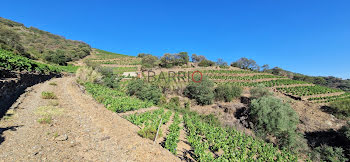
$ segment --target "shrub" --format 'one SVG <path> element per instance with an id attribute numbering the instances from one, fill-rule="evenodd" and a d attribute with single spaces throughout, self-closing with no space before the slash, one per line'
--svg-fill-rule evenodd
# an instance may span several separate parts
<path id="1" fill-rule="evenodd" d="M 242 92 L 243 91 L 241 87 L 234 86 L 224 84 L 226 85 L 219 85 L 215 90 L 215 99 L 218 101 L 223 101 L 228 102 L 232 101 L 232 99 L 236 98 L 240 96 L 241 96 Z"/>
<path id="2" fill-rule="evenodd" d="M 41 124 L 50 124 L 52 121 L 52 117 L 50 116 L 45 116 L 40 118 L 36 121 L 39 122 Z"/>
<path id="3" fill-rule="evenodd" d="M 264 85 L 260 84 L 258 86 L 253 88 L 250 91 L 251 97 L 252 99 L 256 99 L 266 96 L 270 96 L 274 94 L 270 92 Z"/>
<path id="4" fill-rule="evenodd" d="M 258 99 L 252 100 L 250 107 L 250 118 L 254 124 L 257 135 L 265 138 L 267 134 L 271 134 L 278 138 L 282 147 L 291 148 L 295 147 L 297 141 L 296 140 L 297 137 L 296 132 L 297 125 L 299 121 L 298 116 L 295 111 L 291 108 L 289 104 L 283 103 L 280 99 L 270 96 L 266 96 Z"/>
<path id="5" fill-rule="evenodd" d="M 205 67 L 214 66 L 215 64 L 215 62 L 208 60 L 204 59 L 206 60 L 202 60 L 202 61 L 198 63 L 198 66 Z"/>
<path id="6" fill-rule="evenodd" d="M 170 99 L 170 103 L 174 103 L 175 104 L 173 105 L 180 106 L 180 104 L 179 97 L 173 97 Z"/>
<path id="7" fill-rule="evenodd" d="M 343 126 L 340 130 L 340 133 L 350 141 L 350 121 L 348 121 L 347 125 Z"/>
<path id="8" fill-rule="evenodd" d="M 197 103 L 198 104 L 203 105 L 207 105 L 211 104 L 214 98 L 214 94 L 213 89 L 214 83 L 205 77 L 203 77 L 201 82 L 198 83 L 194 82 L 189 83 L 186 87 L 183 94 L 191 99 L 195 99 Z M 200 80 L 199 76 L 194 76 L 196 81 Z"/>
<path id="9" fill-rule="evenodd" d="M 348 160 L 344 155 L 343 153 L 343 149 L 341 148 L 328 146 L 326 145 L 322 145 L 320 146 L 315 148 L 312 156 L 313 156 L 314 161 L 322 161 L 339 162 L 344 162 Z"/>
<path id="10" fill-rule="evenodd" d="M 151 68 L 155 67 L 158 60 L 159 59 L 155 56 L 149 55 L 144 55 L 146 56 L 142 56 L 142 62 L 141 60 L 142 64 L 141 62 L 143 68 Z"/>
<path id="11" fill-rule="evenodd" d="M 143 100 L 147 100 L 153 102 L 155 104 L 159 104 L 160 99 L 162 95 L 161 91 L 157 86 L 153 85 L 149 85 L 147 84 L 146 86 L 142 88 L 143 89 L 135 94 L 139 99 Z"/>
<path id="12" fill-rule="evenodd" d="M 147 100 L 152 102 L 155 104 L 159 104 L 160 99 L 162 95 L 160 88 L 153 84 L 151 85 L 147 83 L 142 80 L 138 79 L 131 81 L 127 86 L 127 93 L 130 95 L 134 95 L 138 98 L 142 100 Z"/>
<path id="13" fill-rule="evenodd" d="M 164 105 L 167 104 L 167 100 L 165 96 L 161 96 L 159 103 L 160 105 Z"/>
<path id="14" fill-rule="evenodd" d="M 138 131 L 138 133 L 141 137 L 151 139 L 149 140 L 154 140 L 157 132 L 157 129 L 153 128 L 155 127 L 150 126 L 146 126 L 146 127 Z M 163 131 L 159 130 L 158 135 L 158 137 L 161 137 L 162 136 L 162 132 Z"/>
<path id="15" fill-rule="evenodd" d="M 41 94 L 41 97 L 44 99 L 57 99 L 56 95 L 52 92 L 45 92 L 44 90 Z"/>
<path id="16" fill-rule="evenodd" d="M 136 94 L 136 93 L 141 91 L 146 85 L 146 84 L 143 80 L 137 79 L 130 81 L 127 86 L 127 94 L 131 96 Z"/>
<path id="17" fill-rule="evenodd" d="M 82 67 L 78 69 L 76 73 L 77 79 L 80 82 L 84 83 L 88 82 L 95 83 L 100 83 L 102 82 L 102 78 L 103 78 L 102 74 L 101 74 L 95 70 L 92 69 L 94 68 L 88 67 Z"/>
<path id="18" fill-rule="evenodd" d="M 350 117 L 350 100 L 345 100 L 341 101 L 337 101 L 330 104 L 330 106 L 329 106 L 331 111 L 335 116 L 340 117 Z"/>
<path id="19" fill-rule="evenodd" d="M 189 99 L 188 101 L 184 103 L 184 108 L 188 110 L 190 109 L 191 105 L 191 101 Z"/>

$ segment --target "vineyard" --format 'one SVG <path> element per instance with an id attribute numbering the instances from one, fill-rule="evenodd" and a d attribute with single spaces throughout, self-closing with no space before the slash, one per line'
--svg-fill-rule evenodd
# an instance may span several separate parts
<path id="1" fill-rule="evenodd" d="M 331 93 L 342 92 L 341 90 L 328 88 L 326 87 L 316 85 L 314 86 L 308 86 L 294 87 L 282 88 L 278 88 L 276 89 L 284 93 L 290 94 L 296 96 L 308 96 L 322 94 L 327 94 Z"/>
<path id="2" fill-rule="evenodd" d="M 209 75 L 208 78 L 218 80 L 234 80 L 251 81 L 261 79 L 267 79 L 278 78 L 282 78 L 287 79 L 284 77 L 272 75 L 261 75 L 245 76 L 225 76 L 213 75 Z"/>
<path id="3" fill-rule="evenodd" d="M 349 100 L 350 98 L 350 93 L 344 93 L 344 94 L 333 96 L 318 97 L 308 98 L 308 101 L 313 101 L 317 103 L 327 103 L 336 101 Z"/>
<path id="4" fill-rule="evenodd" d="M 90 93 L 96 101 L 105 105 L 106 108 L 112 111 L 120 113 L 121 112 L 136 110 L 143 108 L 147 108 L 153 106 L 153 102 L 142 101 L 136 98 L 128 96 L 124 92 L 116 90 L 97 84 L 89 83 L 85 83 L 84 85 L 86 89 L 86 91 Z"/>
<path id="5" fill-rule="evenodd" d="M 295 155 L 285 150 L 280 150 L 272 145 L 261 140 L 258 140 L 232 129 L 225 128 L 208 123 L 202 120 L 201 116 L 193 112 L 182 114 L 182 119 L 180 116 L 180 112 L 175 112 L 175 115 L 166 135 L 164 147 L 174 154 L 179 153 L 178 150 L 179 135 L 181 130 L 186 132 L 189 145 L 193 148 L 193 154 L 191 154 L 192 158 L 198 161 L 240 161 L 244 160 L 251 161 L 296 161 L 299 159 Z M 142 129 L 138 132 L 142 136 L 153 140 L 154 136 L 146 133 L 150 130 L 156 131 L 160 122 L 164 124 L 168 122 L 172 111 L 168 110 L 165 114 L 165 109 L 161 108 L 151 112 L 147 112 L 140 114 L 133 114 L 123 117 L 132 123 L 140 127 Z M 184 123 L 184 127 L 180 127 L 180 123 Z"/>
<path id="6" fill-rule="evenodd" d="M 17 55 L 16 55 L 11 52 L 10 52 L 0 49 L 0 67 L 6 69 L 6 70 L 17 71 L 26 71 L 30 72 L 47 73 L 57 73 L 61 71 L 63 70 L 57 66 L 55 66 L 39 63 L 24 57 Z"/>

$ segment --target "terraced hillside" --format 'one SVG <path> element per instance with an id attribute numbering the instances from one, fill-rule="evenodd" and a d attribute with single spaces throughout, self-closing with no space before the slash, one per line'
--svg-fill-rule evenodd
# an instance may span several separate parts
<path id="1" fill-rule="evenodd" d="M 93 49 L 93 54 L 85 59 L 84 60 L 85 64 L 96 66 L 99 66 L 108 67 L 112 68 L 115 74 L 121 74 L 124 72 L 132 72 L 140 70 L 141 66 L 141 60 L 142 59 L 131 56 L 109 52 L 97 49 Z"/>

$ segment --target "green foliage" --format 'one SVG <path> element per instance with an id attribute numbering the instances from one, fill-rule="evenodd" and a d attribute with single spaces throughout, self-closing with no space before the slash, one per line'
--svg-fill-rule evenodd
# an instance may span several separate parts
<path id="1" fill-rule="evenodd" d="M 127 86 L 127 93 L 130 95 L 134 95 L 143 100 L 145 100 L 153 102 L 154 104 L 158 104 L 162 95 L 162 93 L 159 87 L 153 84 L 151 84 L 147 83 L 142 80 L 138 79 L 134 79 L 136 80 L 132 80 Z"/>
<path id="2" fill-rule="evenodd" d="M 257 99 L 265 96 L 269 96 L 274 95 L 263 85 L 262 84 L 258 85 L 257 87 L 255 87 L 250 90 L 251 98 L 253 99 Z"/>
<path id="3" fill-rule="evenodd" d="M 243 58 L 245 57 L 241 58 L 235 62 L 231 63 L 231 66 L 236 67 L 243 69 L 248 69 L 258 71 L 260 70 L 260 68 L 254 60 L 245 58 Z"/>
<path id="4" fill-rule="evenodd" d="M 189 83 L 186 87 L 183 94 L 191 99 L 195 99 L 198 104 L 203 105 L 207 105 L 211 104 L 214 98 L 214 94 L 213 89 L 214 83 L 206 78 L 207 77 L 203 77 L 201 82 L 198 83 L 194 82 Z M 200 77 L 198 76 L 194 76 L 194 79 L 198 81 L 200 80 Z"/>
<path id="5" fill-rule="evenodd" d="M 91 50 L 90 46 L 83 42 L 79 41 L 67 40 L 61 36 L 55 35 L 45 31 L 43 31 L 33 27 L 27 28 L 23 24 L 17 23 L 0 17 L 0 48 L 11 51 L 17 54 L 30 58 L 34 58 L 44 60 L 61 65 L 65 65 L 69 61 L 74 61 L 82 58 L 90 54 Z"/>
<path id="6" fill-rule="evenodd" d="M 174 103 L 174 105 L 179 106 L 180 106 L 180 104 L 179 97 L 172 97 L 169 102 L 172 103 Z"/>
<path id="7" fill-rule="evenodd" d="M 119 87 L 119 83 L 122 78 L 118 78 L 114 73 L 113 68 L 107 67 L 100 67 L 96 69 L 99 70 L 97 71 L 103 75 L 102 80 L 103 83 L 102 84 L 110 88 L 117 88 Z"/>
<path id="8" fill-rule="evenodd" d="M 347 125 L 343 126 L 340 130 L 340 133 L 350 141 L 350 120 L 349 122 L 348 120 Z"/>
<path id="9" fill-rule="evenodd" d="M 106 108 L 110 110 L 118 113 L 128 111 L 137 110 L 141 108 L 147 108 L 153 106 L 152 102 L 147 102 L 139 100 L 139 99 L 127 96 L 124 92 L 117 90 L 112 89 L 102 85 L 90 83 L 85 83 L 84 85 L 86 89 L 86 91 L 90 93 L 97 101 L 103 104 Z"/>
<path id="10" fill-rule="evenodd" d="M 127 120 L 138 126 L 143 127 L 138 133 L 141 137 L 148 138 L 152 140 L 154 140 L 156 135 L 159 124 L 166 124 L 169 120 L 172 113 L 171 111 L 168 111 L 165 113 L 164 109 L 160 108 L 162 109 L 158 109 L 152 112 L 146 112 L 142 114 L 138 115 L 139 114 L 134 114 L 125 117 Z M 162 135 L 162 131 L 159 127 L 159 132 L 158 137 L 161 137 Z M 161 121 L 162 119 L 162 123 L 160 123 Z"/>
<path id="11" fill-rule="evenodd" d="M 41 97 L 44 99 L 57 99 L 57 96 L 53 93 L 55 92 L 48 92 L 44 91 L 41 93 Z"/>
<path id="12" fill-rule="evenodd" d="M 49 85 L 56 86 L 57 86 L 57 83 L 55 82 L 50 82 Z"/>
<path id="13" fill-rule="evenodd" d="M 322 86 L 314 85 L 316 86 L 305 86 L 291 87 L 281 88 L 277 88 L 277 90 L 282 92 L 298 96 L 305 96 L 321 94 L 326 94 L 331 93 L 342 92 L 342 90 L 338 89 L 334 89 Z"/>
<path id="14" fill-rule="evenodd" d="M 222 127 L 204 122 L 201 117 L 197 114 L 192 113 L 190 114 L 184 114 L 183 118 L 185 126 L 188 131 L 187 139 L 193 149 L 193 158 L 198 161 L 298 161 L 297 156 L 285 150 L 279 150 L 271 144 L 253 138 L 233 129 L 224 128 Z M 220 150 L 222 152 L 218 157 L 214 158 L 212 152 L 216 152 Z"/>
<path id="15" fill-rule="evenodd" d="M 170 68 L 174 66 L 180 66 L 188 63 L 189 61 L 189 57 L 187 53 L 188 52 L 179 52 L 181 53 L 173 54 L 168 54 L 168 53 L 163 55 L 160 60 L 160 65 L 161 67 Z"/>
<path id="16" fill-rule="evenodd" d="M 254 124 L 256 131 L 259 136 L 264 137 L 268 134 L 272 134 L 280 140 L 280 145 L 285 148 L 291 149 L 295 149 L 297 134 L 296 136 L 296 131 L 297 125 L 299 121 L 298 116 L 294 110 L 293 110 L 289 104 L 283 103 L 280 99 L 270 96 L 266 96 L 258 99 L 252 100 L 250 107 L 250 116 Z"/>
<path id="17" fill-rule="evenodd" d="M 61 69 L 55 66 L 48 65 L 40 63 L 34 61 L 29 59 L 22 56 L 16 55 L 11 52 L 10 52 L 0 49 L 0 68 L 2 68 L 8 70 L 26 71 L 33 72 L 31 71 L 42 73 L 49 73 L 54 72 L 52 73 L 57 73 L 61 71 Z"/>
<path id="18" fill-rule="evenodd" d="M 153 127 L 149 126 L 146 127 L 138 131 L 138 133 L 141 137 L 151 139 L 149 140 L 154 140 L 157 132 L 157 129 Z M 159 130 L 159 135 L 157 136 L 161 136 L 162 134 L 161 130 L 160 132 Z"/>
<path id="19" fill-rule="evenodd" d="M 182 121 L 178 113 L 175 113 L 174 117 L 173 122 L 170 126 L 169 128 L 169 132 L 167 136 L 166 135 L 165 148 L 167 149 L 172 153 L 176 155 L 177 151 L 176 149 L 177 147 L 177 143 L 179 142 L 179 138 L 181 127 L 179 125 Z"/>
<path id="20" fill-rule="evenodd" d="M 329 105 L 332 115 L 333 114 L 338 117 L 350 117 L 350 99 L 348 100 L 338 101 L 334 102 Z"/>
<path id="21" fill-rule="evenodd" d="M 216 65 L 215 64 L 215 62 L 205 59 L 203 60 L 197 64 L 199 65 L 197 66 L 203 67 L 207 67 Z"/>
<path id="22" fill-rule="evenodd" d="M 143 68 L 152 68 L 156 66 L 157 64 L 158 58 L 156 56 L 148 55 L 144 55 L 146 56 L 142 56 L 142 60 L 141 63 Z"/>
<path id="23" fill-rule="evenodd" d="M 219 85 L 215 90 L 215 99 L 218 101 L 223 101 L 228 102 L 232 101 L 232 99 L 239 97 L 240 97 L 243 91 L 243 89 L 241 87 L 229 85 L 227 84 L 223 84 L 225 85 Z"/>
<path id="24" fill-rule="evenodd" d="M 76 66 L 69 64 L 66 66 L 58 66 L 62 71 L 70 73 L 76 73 L 77 69 L 78 71 L 79 66 Z"/>
<path id="25" fill-rule="evenodd" d="M 313 159 L 316 161 L 321 161 L 338 162 L 345 162 L 349 160 L 344 156 L 342 148 L 327 146 L 328 145 L 323 145 L 319 147 L 317 147 L 315 148 L 313 154 Z"/>

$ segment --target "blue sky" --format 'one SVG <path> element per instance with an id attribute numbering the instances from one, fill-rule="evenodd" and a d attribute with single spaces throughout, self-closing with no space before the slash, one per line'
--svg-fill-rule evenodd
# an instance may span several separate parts
<path id="1" fill-rule="evenodd" d="M 31 26 L 64 36 L 69 39 L 85 41 L 93 47 L 118 53 L 133 55 L 140 53 L 149 53 L 160 56 L 165 53 L 176 53 L 182 51 L 203 55 L 214 61 L 218 58 L 222 58 L 229 63 L 242 57 L 252 58 L 260 64 L 268 64 L 272 67 L 277 66 L 290 71 L 311 75 L 317 75 L 326 76 L 331 75 L 344 78 L 350 78 L 350 1 L 312 0 L 236 0 L 157 0 L 133 0 L 113 1 L 93 0 L 27 1 L 18 1 L 6 0 L 1 2 L 0 16 L 6 18 L 23 23 L 27 26 Z"/>

